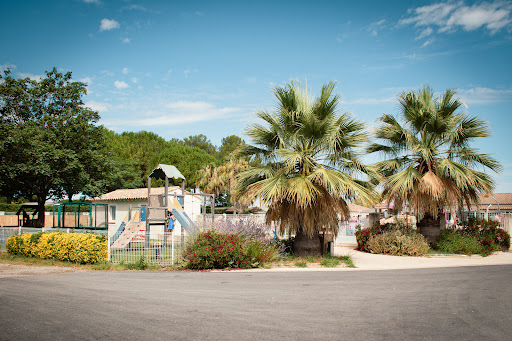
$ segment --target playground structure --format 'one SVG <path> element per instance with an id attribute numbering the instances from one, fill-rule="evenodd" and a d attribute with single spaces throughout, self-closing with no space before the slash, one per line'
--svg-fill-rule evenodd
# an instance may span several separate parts
<path id="1" fill-rule="evenodd" d="M 135 206 L 131 206 L 126 216 L 122 222 L 109 232 L 109 259 L 115 263 L 119 258 L 126 262 L 130 262 L 133 255 L 144 255 L 147 261 L 153 260 L 164 263 L 174 257 L 175 241 L 181 246 L 184 242 L 185 234 L 192 235 L 199 229 L 189 215 L 194 211 L 192 205 L 200 204 L 198 213 L 202 213 L 203 221 L 206 222 L 206 208 L 207 198 L 210 198 L 212 204 L 216 201 L 214 194 L 194 193 L 185 192 L 185 178 L 175 166 L 160 164 L 151 172 L 148 178 L 147 197 L 147 204 L 140 203 Z M 167 212 L 172 212 L 176 218 L 178 226 L 171 232 L 167 231 Z M 151 179 L 159 179 L 164 181 L 163 194 L 161 186 L 157 192 L 152 190 Z M 173 186 L 173 192 L 169 192 L 169 178 L 177 181 L 181 180 L 181 187 Z M 198 215 L 192 214 L 197 219 Z M 212 221 L 216 217 L 212 216 Z M 137 260 L 136 256 L 133 261 Z M 181 237 L 179 234 L 181 229 Z"/>
<path id="2" fill-rule="evenodd" d="M 63 228 L 86 229 L 93 229 L 104 230 L 108 229 L 108 216 L 107 218 L 108 204 L 102 203 L 71 202 L 69 203 L 57 203 L 53 205 L 53 228 Z M 72 207 L 72 212 L 67 212 L 67 207 Z M 89 209 L 86 211 L 82 210 L 83 206 Z"/>
<path id="3" fill-rule="evenodd" d="M 148 203 L 146 211 L 146 244 L 149 245 L 150 232 L 152 226 L 161 226 L 165 232 L 167 225 L 167 214 L 170 210 L 181 225 L 182 241 L 184 240 L 184 232 L 186 231 L 189 235 L 197 232 L 197 228 L 195 224 L 185 212 L 183 206 L 185 202 L 184 198 L 186 194 L 185 191 L 185 183 L 186 179 L 176 167 L 171 165 L 159 164 L 151 173 L 148 177 Z M 169 185 L 169 179 L 182 180 L 181 192 L 181 196 L 174 194 L 174 197 L 170 204 L 168 191 Z M 151 194 L 151 179 L 157 179 L 164 180 L 164 194 Z M 213 204 L 215 198 L 213 194 L 196 193 L 187 195 L 203 196 L 203 217 L 205 217 L 206 211 L 206 198 L 210 197 Z M 214 221 L 214 212 L 212 215 L 212 221 Z"/>
<path id="4" fill-rule="evenodd" d="M 22 204 L 16 214 L 18 216 L 17 223 L 17 227 L 37 227 L 37 223 L 39 215 L 44 215 L 44 212 L 39 211 L 39 207 L 37 202 L 29 202 Z M 30 214 L 27 210 L 35 210 Z"/>

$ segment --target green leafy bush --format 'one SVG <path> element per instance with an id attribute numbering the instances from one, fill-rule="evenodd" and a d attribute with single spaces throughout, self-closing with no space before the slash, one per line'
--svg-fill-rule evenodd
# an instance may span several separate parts
<path id="1" fill-rule="evenodd" d="M 252 267 L 256 267 L 261 266 L 272 263 L 277 260 L 281 259 L 282 248 L 279 244 L 274 242 L 264 243 L 254 240 L 249 239 L 243 242 L 244 246 L 244 252 L 247 257 L 249 262 Z"/>
<path id="2" fill-rule="evenodd" d="M 505 251 L 510 248 L 510 237 L 509 233 L 500 228 L 499 222 L 472 217 L 468 221 L 464 222 L 462 228 L 452 229 L 447 229 L 441 233 L 440 240 L 436 248 L 439 252 L 458 254 L 479 254 L 486 256 L 501 249 Z"/>
<path id="3" fill-rule="evenodd" d="M 499 222 L 492 220 L 487 220 L 474 217 L 471 217 L 468 221 L 463 223 L 462 232 L 473 236 L 477 238 L 480 242 L 484 248 L 490 249 L 491 246 L 488 244 L 492 241 L 498 248 L 496 249 L 508 250 L 510 247 L 510 234 L 506 231 L 499 227 Z"/>
<path id="4" fill-rule="evenodd" d="M 436 248 L 438 251 L 449 254 L 464 254 L 468 255 L 475 254 L 480 254 L 482 250 L 481 246 L 478 240 L 472 235 L 463 233 L 459 230 L 453 230 L 449 229 L 451 230 L 446 230 L 441 233 L 439 242 Z"/>
<path id="5" fill-rule="evenodd" d="M 407 255 L 412 256 L 418 256 L 425 255 L 429 249 L 429 245 L 423 236 L 418 233 L 411 233 L 413 232 L 406 233 L 399 229 L 395 229 L 370 236 L 365 245 L 365 249 L 369 252 L 373 253 L 394 255 L 399 256 Z"/>
<path id="6" fill-rule="evenodd" d="M 45 259 L 53 259 L 63 261 L 67 261 L 84 264 L 89 263 L 97 263 L 103 261 L 107 258 L 107 236 L 84 233 L 46 233 L 40 232 L 38 233 L 25 233 L 21 235 L 12 236 L 6 240 L 6 248 L 8 253 L 15 255 L 21 255 L 31 257 L 37 257 Z"/>
<path id="7" fill-rule="evenodd" d="M 238 235 L 234 234 L 222 234 L 218 233 L 214 230 L 210 230 L 198 234 L 185 248 L 183 257 L 187 263 L 187 267 L 191 269 L 214 269 L 237 268 L 246 268 L 250 266 L 249 260 L 244 253 L 242 241 Z"/>

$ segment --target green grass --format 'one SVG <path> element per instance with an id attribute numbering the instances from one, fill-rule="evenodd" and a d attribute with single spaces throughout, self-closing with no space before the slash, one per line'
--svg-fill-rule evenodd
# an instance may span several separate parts
<path id="1" fill-rule="evenodd" d="M 124 270 L 176 270 L 181 267 L 178 265 L 161 266 L 153 263 L 147 263 L 143 264 L 140 262 L 140 258 L 136 261 L 132 263 L 125 263 L 115 264 L 105 261 L 94 264 L 80 264 L 55 260 L 29 257 L 18 255 L 11 255 L 6 252 L 0 252 L 0 263 L 18 265 L 43 266 L 71 267 L 83 270 L 96 270 L 101 271 Z"/>
<path id="2" fill-rule="evenodd" d="M 297 261 L 294 263 L 296 267 L 305 268 L 307 267 L 307 262 L 303 261 Z"/>

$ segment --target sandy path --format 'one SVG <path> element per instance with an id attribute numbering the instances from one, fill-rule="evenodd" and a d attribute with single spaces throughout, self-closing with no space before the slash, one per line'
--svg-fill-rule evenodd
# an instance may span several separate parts
<path id="1" fill-rule="evenodd" d="M 80 270 L 73 267 L 45 266 L 36 266 L 26 265 L 10 264 L 6 264 L 0 263 L 0 278 L 13 277 L 21 276 L 42 275 L 64 273 L 75 272 Z"/>

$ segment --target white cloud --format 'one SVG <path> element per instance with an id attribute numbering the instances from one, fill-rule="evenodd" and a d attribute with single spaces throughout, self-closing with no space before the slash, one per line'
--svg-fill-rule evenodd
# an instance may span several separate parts
<path id="1" fill-rule="evenodd" d="M 506 101 L 512 101 L 512 89 L 494 89 L 483 87 L 474 87 L 476 88 L 464 89 L 457 89 L 457 94 L 460 95 L 462 101 L 467 104 L 483 104 L 499 102 Z"/>
<path id="2" fill-rule="evenodd" d="M 396 97 L 384 97 L 380 98 L 359 98 L 350 100 L 346 100 L 342 101 L 342 104 L 368 104 L 372 105 L 379 104 L 395 102 L 396 101 Z"/>
<path id="3" fill-rule="evenodd" d="M 108 112 L 112 104 L 99 102 L 93 101 L 89 101 L 84 104 L 84 106 L 89 108 L 95 111 L 102 112 Z"/>
<path id="4" fill-rule="evenodd" d="M 433 38 L 429 38 L 431 39 L 426 40 L 422 45 L 421 47 L 423 48 L 433 43 L 436 40 Z"/>
<path id="5" fill-rule="evenodd" d="M 135 77 L 132 77 L 131 80 L 133 83 L 137 83 L 138 81 L 139 80 Z"/>
<path id="6" fill-rule="evenodd" d="M 85 83 L 89 85 L 92 84 L 92 79 L 89 77 L 86 77 L 79 79 L 79 81 Z"/>
<path id="7" fill-rule="evenodd" d="M 8 63 L 0 65 L 0 72 L 2 72 L 7 69 L 9 68 L 11 71 L 15 69 L 16 69 L 16 65 Z"/>
<path id="8" fill-rule="evenodd" d="M 123 38 L 122 41 L 123 43 L 128 44 L 131 42 L 130 38 Z"/>
<path id="9" fill-rule="evenodd" d="M 408 16 L 400 20 L 398 24 L 407 25 L 413 24 L 422 30 L 416 39 L 421 39 L 430 36 L 433 31 L 432 27 L 437 28 L 437 32 L 453 32 L 460 28 L 466 31 L 471 31 L 482 28 L 487 29 L 492 35 L 502 29 L 511 27 L 512 21 L 511 15 L 512 9 L 512 3 L 503 1 L 485 2 L 468 6 L 462 1 L 459 2 L 439 3 L 415 8 L 408 10 Z"/>
<path id="10" fill-rule="evenodd" d="M 209 121 L 231 117 L 242 110 L 240 108 L 232 107 L 227 107 L 217 108 L 214 104 L 206 102 L 180 101 L 170 102 L 164 105 L 164 112 L 153 113 L 148 115 L 142 119 L 123 120 L 123 125 L 144 127 L 153 126 L 173 126 L 182 125 L 204 121 Z M 108 126 L 113 125 L 118 125 L 120 121 L 105 121 L 104 124 Z"/>
<path id="11" fill-rule="evenodd" d="M 126 73 L 127 75 L 129 71 L 128 68 L 124 67 L 122 70 L 122 73 L 126 75 Z"/>
<path id="12" fill-rule="evenodd" d="M 98 4 L 102 3 L 98 0 L 83 0 L 83 2 L 88 3 L 92 3 Z"/>
<path id="13" fill-rule="evenodd" d="M 128 88 L 129 86 L 126 82 L 122 81 L 115 80 L 114 85 L 117 89 L 121 89 Z"/>
<path id="14" fill-rule="evenodd" d="M 29 73 L 19 73 L 19 76 L 23 78 L 30 78 L 32 80 L 38 81 L 42 79 L 43 77 L 43 75 L 37 75 Z"/>
<path id="15" fill-rule="evenodd" d="M 416 38 L 417 40 L 422 39 L 429 36 L 433 33 L 433 29 L 431 27 L 427 27 L 427 28 L 423 30 L 417 38 Z"/>
<path id="16" fill-rule="evenodd" d="M 371 33 L 372 36 L 377 36 L 379 31 L 383 28 L 385 23 L 385 19 L 382 19 L 382 20 L 375 22 L 372 23 L 368 26 L 367 31 Z"/>
<path id="17" fill-rule="evenodd" d="M 122 10 L 134 10 L 139 11 L 156 14 L 160 14 L 162 12 L 155 10 L 149 9 L 141 5 L 137 4 L 132 4 L 122 8 Z"/>
<path id="18" fill-rule="evenodd" d="M 119 22 L 118 22 L 115 20 L 107 19 L 105 18 L 101 20 L 100 27 L 100 31 L 105 31 L 119 28 L 120 26 Z"/>

